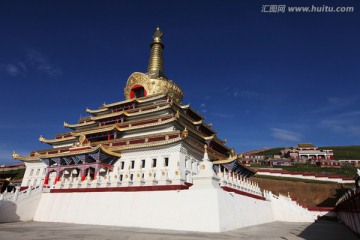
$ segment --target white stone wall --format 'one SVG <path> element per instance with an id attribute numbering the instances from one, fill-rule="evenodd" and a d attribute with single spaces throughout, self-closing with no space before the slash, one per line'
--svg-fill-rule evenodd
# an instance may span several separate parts
<path id="1" fill-rule="evenodd" d="M 34 215 L 37 210 L 42 194 L 40 186 L 36 189 L 32 190 L 27 189 L 21 192 L 12 193 L 11 199 L 5 200 L 0 200 L 0 222 L 6 222 L 25 221 L 29 221 L 33 220 Z"/>
<path id="2" fill-rule="evenodd" d="M 41 185 L 44 181 L 46 173 L 46 164 L 45 164 L 41 162 L 25 162 L 26 169 L 25 172 L 21 186 L 36 186 Z"/>
<path id="3" fill-rule="evenodd" d="M 211 232 L 219 232 L 247 226 L 259 224 L 272 221 L 270 202 L 258 200 L 220 190 L 212 189 L 202 189 L 200 190 L 166 191 L 150 192 L 121 192 L 61 193 L 52 194 L 44 193 L 34 219 L 35 221 L 52 222 L 62 222 L 88 224 L 106 225 L 181 230 Z M 115 204 L 109 204 L 109 198 L 111 202 Z"/>

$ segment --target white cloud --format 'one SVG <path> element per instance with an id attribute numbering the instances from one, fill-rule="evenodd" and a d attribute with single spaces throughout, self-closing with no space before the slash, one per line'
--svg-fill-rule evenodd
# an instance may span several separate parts
<path id="1" fill-rule="evenodd" d="M 203 108 L 207 106 L 205 105 L 207 104 L 203 103 L 199 106 Z"/>
<path id="2" fill-rule="evenodd" d="M 279 140 L 283 141 L 300 142 L 300 140 L 301 134 L 296 132 L 290 131 L 283 129 L 276 128 L 272 128 L 270 129 L 272 133 L 271 134 L 273 137 Z"/>
<path id="3" fill-rule="evenodd" d="M 206 109 L 202 109 L 201 111 L 202 113 L 206 113 L 208 111 Z"/>
<path id="4" fill-rule="evenodd" d="M 232 114 L 218 113 L 210 113 L 213 115 L 217 117 L 224 118 L 231 118 L 234 116 Z"/>
<path id="5" fill-rule="evenodd" d="M 31 66 L 37 70 L 41 72 L 50 76 L 57 76 L 62 74 L 62 70 L 61 69 L 58 65 L 50 63 L 48 57 L 36 50 L 32 49 L 28 49 L 27 52 L 27 59 Z"/>
<path id="6" fill-rule="evenodd" d="M 340 109 L 351 104 L 360 97 L 356 96 L 353 96 L 355 97 L 346 98 L 342 98 L 332 97 L 327 99 L 327 103 L 326 106 L 322 107 L 319 108 L 312 111 L 314 113 L 319 113 L 330 112 L 334 110 Z"/>
<path id="7" fill-rule="evenodd" d="M 8 64 L 5 66 L 5 70 L 7 74 L 11 76 L 15 76 L 19 74 L 19 70 L 20 71 L 16 65 L 12 64 Z"/>
<path id="8" fill-rule="evenodd" d="M 210 96 L 206 96 L 202 99 L 207 100 L 209 100 L 211 97 Z"/>

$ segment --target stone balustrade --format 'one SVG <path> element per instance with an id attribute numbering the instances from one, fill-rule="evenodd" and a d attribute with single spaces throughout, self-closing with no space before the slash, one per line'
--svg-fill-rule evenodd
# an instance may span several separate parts
<path id="1" fill-rule="evenodd" d="M 107 171 L 106 174 L 99 174 L 93 178 L 89 175 L 82 181 L 79 176 L 73 176 L 72 174 L 68 177 L 63 177 L 55 184 L 51 186 L 51 189 L 64 189 L 87 188 L 104 188 L 109 187 L 150 186 L 173 185 L 183 185 L 185 181 L 181 178 L 180 169 L 179 167 L 174 170 L 171 170 L 166 167 L 161 169 L 137 170 L 132 169 L 124 170 L 116 170 L 112 172 Z"/>
<path id="2" fill-rule="evenodd" d="M 17 188 L 15 192 L 5 192 L 2 194 L 0 194 L 0 201 L 12 201 L 14 202 L 25 198 L 29 196 L 42 191 L 42 185 L 37 185 L 39 186 L 29 186 L 28 188 L 21 191 L 18 189 Z"/>
<path id="3" fill-rule="evenodd" d="M 225 169 L 222 173 L 220 170 L 217 174 L 217 175 L 220 179 L 220 186 L 223 187 L 227 187 L 245 192 L 259 196 L 263 196 L 263 195 L 260 188 L 257 183 L 254 182 L 244 177 L 232 172 Z"/>

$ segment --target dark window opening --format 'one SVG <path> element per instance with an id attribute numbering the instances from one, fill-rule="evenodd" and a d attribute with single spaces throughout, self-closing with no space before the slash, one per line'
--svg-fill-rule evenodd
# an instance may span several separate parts
<path id="1" fill-rule="evenodd" d="M 141 160 L 141 167 L 144 168 L 145 168 L 145 160 Z"/>
<path id="2" fill-rule="evenodd" d="M 168 167 L 169 163 L 169 158 L 166 157 L 164 160 L 165 160 L 165 167 Z"/>
<path id="3" fill-rule="evenodd" d="M 143 97 L 145 96 L 144 92 L 144 88 L 143 87 L 139 87 L 134 89 L 133 88 L 134 96 L 137 98 Z"/>

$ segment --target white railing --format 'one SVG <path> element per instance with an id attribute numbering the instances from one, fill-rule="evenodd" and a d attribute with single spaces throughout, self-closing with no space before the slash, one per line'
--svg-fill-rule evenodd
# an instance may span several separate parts
<path id="1" fill-rule="evenodd" d="M 217 175 L 220 179 L 220 186 L 223 187 L 228 187 L 233 189 L 242 191 L 255 195 L 259 196 L 263 196 L 263 195 L 260 188 L 257 183 L 254 182 L 245 177 L 239 175 L 230 171 L 227 171 L 225 168 L 223 172 L 219 171 Z"/>
<path id="2" fill-rule="evenodd" d="M 28 188 L 21 191 L 18 189 L 17 188 L 15 192 L 5 192 L 2 194 L 0 194 L 0 202 L 1 200 L 6 201 L 11 201 L 15 202 L 19 200 L 23 199 L 29 196 L 37 193 L 42 191 L 42 185 L 37 185 L 39 186 L 29 186 Z"/>
<path id="3" fill-rule="evenodd" d="M 166 167 L 159 170 L 157 169 L 146 169 L 135 170 L 131 169 L 125 170 L 118 170 L 114 172 L 109 173 L 109 171 L 104 175 L 99 174 L 93 178 L 88 174 L 82 182 L 81 176 L 75 176 L 63 177 L 54 185 L 45 185 L 42 192 L 48 192 L 52 189 L 65 189 L 88 188 L 118 187 L 141 186 L 175 185 L 182 185 L 185 181 L 181 177 L 181 173 L 179 167 L 174 170 L 171 170 Z"/>

